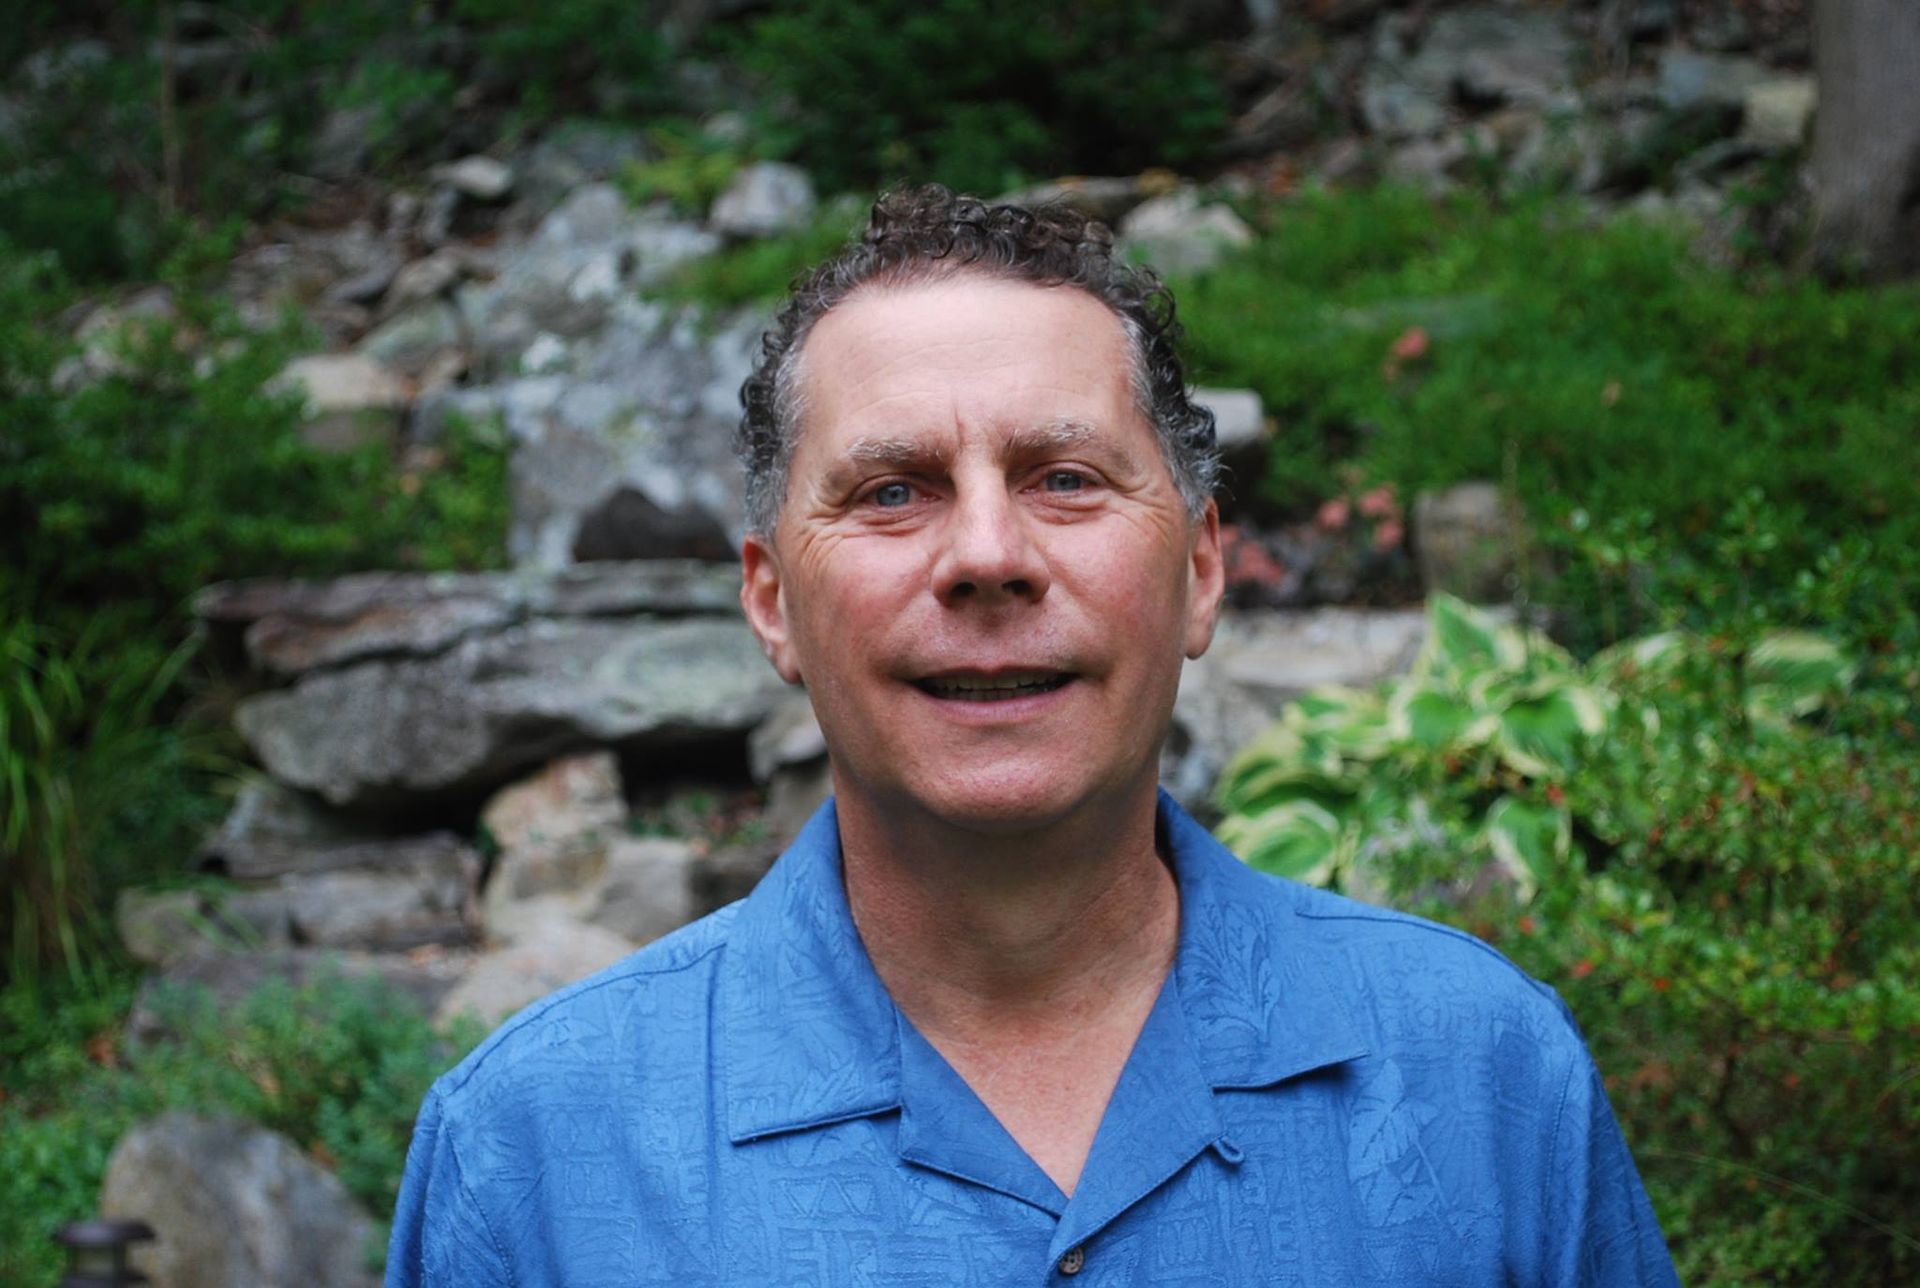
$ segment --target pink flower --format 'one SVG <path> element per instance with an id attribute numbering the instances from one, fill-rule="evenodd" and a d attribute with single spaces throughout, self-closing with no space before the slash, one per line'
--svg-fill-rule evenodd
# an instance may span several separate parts
<path id="1" fill-rule="evenodd" d="M 1430 349 L 1430 340 L 1428 334 L 1423 327 L 1416 326 L 1407 329 L 1394 341 L 1390 351 L 1392 359 L 1400 362 L 1415 361 L 1425 356 Z"/>
<path id="2" fill-rule="evenodd" d="M 1374 488 L 1362 494 L 1357 500 L 1357 509 L 1363 517 L 1378 519 L 1396 517 L 1398 510 L 1395 500 L 1394 490 L 1391 484 L 1385 484 Z"/>
<path id="3" fill-rule="evenodd" d="M 1315 522 L 1323 530 L 1330 532 L 1337 531 L 1346 527 L 1351 517 L 1350 503 L 1344 498 L 1336 497 L 1323 502 L 1317 510 Z"/>
<path id="4" fill-rule="evenodd" d="M 1373 545 L 1375 550 L 1383 553 L 1391 551 L 1399 547 L 1405 537 L 1404 526 L 1398 519 L 1388 519 L 1378 525 L 1373 534 Z"/>

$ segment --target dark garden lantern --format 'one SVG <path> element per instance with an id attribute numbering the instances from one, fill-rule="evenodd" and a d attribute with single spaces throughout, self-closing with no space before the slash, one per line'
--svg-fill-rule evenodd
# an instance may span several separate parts
<path id="1" fill-rule="evenodd" d="M 147 1276 L 127 1266 L 128 1252 L 134 1243 L 153 1240 L 156 1234 L 146 1223 L 135 1220 L 104 1219 L 71 1223 L 60 1228 L 52 1238 L 68 1250 L 69 1262 L 65 1276 L 59 1281 L 61 1288 L 113 1288 L 150 1282 Z"/>

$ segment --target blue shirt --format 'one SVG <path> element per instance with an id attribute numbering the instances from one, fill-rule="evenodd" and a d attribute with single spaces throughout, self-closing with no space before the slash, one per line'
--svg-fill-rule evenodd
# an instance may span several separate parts
<path id="1" fill-rule="evenodd" d="M 856 934 L 843 888 L 834 807 L 823 807 L 752 895 L 522 1012 L 433 1087 L 419 1115 L 393 1228 L 387 1285 L 1076 1285 L 1639 1285 L 1677 1282 L 1656 1222 L 1577 1029 L 1558 997 L 1471 936 L 1253 872 L 1162 794 L 1158 821 L 1182 901 L 1177 959 L 1118 1081 L 1073 1197 L 1064 1196 L 891 1001 Z"/>

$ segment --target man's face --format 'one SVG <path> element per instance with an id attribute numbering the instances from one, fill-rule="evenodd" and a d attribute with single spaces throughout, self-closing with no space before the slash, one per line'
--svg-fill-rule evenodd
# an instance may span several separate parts
<path id="1" fill-rule="evenodd" d="M 839 793 L 880 811 L 916 811 L 975 831 L 1020 831 L 1111 808 L 1152 788 L 1184 656 L 1198 656 L 1210 643 L 1222 586 L 1215 511 L 1190 521 L 1154 434 L 1132 399 L 1129 344 L 1115 315 L 1086 292 L 961 276 L 947 281 L 859 292 L 820 320 L 803 347 L 806 411 L 773 539 L 746 541 L 743 604 L 780 674 L 806 685 L 833 756 Z"/>

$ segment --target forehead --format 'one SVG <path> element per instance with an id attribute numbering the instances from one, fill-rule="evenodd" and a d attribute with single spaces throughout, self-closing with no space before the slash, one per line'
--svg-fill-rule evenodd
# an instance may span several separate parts
<path id="1" fill-rule="evenodd" d="M 865 288 L 818 321 L 805 343 L 798 370 L 805 412 L 798 454 L 865 433 L 920 434 L 945 430 L 1020 429 L 1068 423 L 1120 431 L 1136 416 L 1131 378 L 1132 352 L 1120 320 L 1103 302 L 1074 287 L 1041 287 L 965 274 L 932 282 Z"/>

